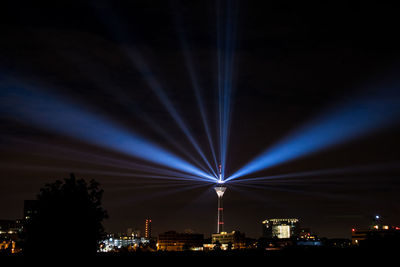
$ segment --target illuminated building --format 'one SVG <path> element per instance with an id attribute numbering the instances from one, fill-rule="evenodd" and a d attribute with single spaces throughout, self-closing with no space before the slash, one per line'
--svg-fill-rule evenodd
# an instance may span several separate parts
<path id="1" fill-rule="evenodd" d="M 144 237 L 148 239 L 150 239 L 152 235 L 152 220 L 149 218 L 148 217 L 145 221 L 145 235 Z"/>
<path id="2" fill-rule="evenodd" d="M 299 228 L 299 220 L 295 218 L 283 219 L 278 219 L 274 218 L 276 219 L 269 219 L 265 220 L 262 222 L 263 228 L 263 237 L 270 238 L 286 239 L 298 236 Z"/>
<path id="3" fill-rule="evenodd" d="M 203 250 L 204 236 L 203 234 L 187 233 L 178 233 L 174 231 L 169 231 L 162 234 L 159 234 L 157 246 L 157 250 L 168 251 L 174 251 L 195 250 Z"/>
<path id="4" fill-rule="evenodd" d="M 232 231 L 231 233 L 223 232 L 215 234 L 212 234 L 212 243 L 214 244 L 218 244 L 218 242 L 221 246 L 221 249 L 225 250 L 228 249 L 228 246 L 231 245 L 233 250 L 234 249 L 245 249 L 246 247 L 246 241 L 244 233 L 240 233 L 239 231 Z"/>

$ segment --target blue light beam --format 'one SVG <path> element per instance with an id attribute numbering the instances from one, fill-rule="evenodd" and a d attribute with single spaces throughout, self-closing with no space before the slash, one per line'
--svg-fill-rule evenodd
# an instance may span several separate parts
<path id="1" fill-rule="evenodd" d="M 231 102 L 231 98 L 233 87 L 233 82 L 234 50 L 234 41 L 236 33 L 236 22 L 233 14 L 235 11 L 233 5 L 236 3 L 233 1 L 217 1 L 217 36 L 218 58 L 217 56 L 218 64 L 218 95 L 219 138 L 220 160 L 222 167 L 222 177 L 225 177 L 226 158 L 228 150 L 230 121 L 230 116 L 232 111 Z M 224 7 L 225 12 L 221 12 Z"/>
<path id="2" fill-rule="evenodd" d="M 62 54 L 65 60 L 69 61 L 75 64 L 79 70 L 80 73 L 85 75 L 96 87 L 103 88 L 112 94 L 115 99 L 132 113 L 145 122 L 156 132 L 164 138 L 171 144 L 180 151 L 194 163 L 199 167 L 204 170 L 206 169 L 193 155 L 180 144 L 171 136 L 155 121 L 148 116 L 145 112 L 140 109 L 138 105 L 131 104 L 133 103 L 132 97 L 118 89 L 116 91 L 116 85 L 111 83 L 107 78 L 103 75 L 101 80 L 98 79 L 98 74 L 101 70 L 97 65 L 93 63 L 88 60 L 84 61 L 85 63 L 83 66 L 76 56 L 70 55 L 66 56 Z M 88 70 L 92 70 L 96 70 L 94 72 Z"/>
<path id="3" fill-rule="evenodd" d="M 188 140 L 193 146 L 211 172 L 217 177 L 217 174 L 210 164 L 199 145 L 177 110 L 176 110 L 166 93 L 163 87 L 156 78 L 154 73 L 138 50 L 133 47 L 126 45 L 122 45 L 121 49 L 125 54 L 136 69 L 141 73 L 150 89 L 154 92 L 161 103 L 169 113 Z M 108 9 L 96 7 L 96 9 L 103 20 L 106 22 L 105 25 L 121 43 L 125 43 L 128 39 L 127 33 L 128 33 L 122 23 L 120 23 L 119 18 Z"/>
<path id="4" fill-rule="evenodd" d="M 350 100 L 344 102 L 335 108 L 330 110 L 323 115 L 305 125 L 297 131 L 288 136 L 274 146 L 262 153 L 231 176 L 226 180 L 230 180 L 272 167 L 319 151 L 337 145 L 344 143 L 361 136 L 369 134 L 388 126 L 396 122 L 400 116 L 400 92 L 397 85 L 393 85 L 384 89 L 369 91 L 369 94 Z"/>
<path id="5" fill-rule="evenodd" d="M 185 61 L 189 74 L 196 99 L 199 109 L 203 124 L 203 126 L 207 136 L 210 150 L 213 158 L 216 170 L 218 167 L 217 159 L 214 147 L 214 142 L 212 137 L 206 112 L 203 99 L 201 92 L 202 91 L 196 73 L 193 62 L 192 56 L 191 56 L 189 44 L 184 36 L 184 32 L 182 24 L 183 24 L 179 16 L 175 16 L 175 21 L 178 33 L 178 35 L 182 48 L 183 53 L 184 55 Z M 176 9 L 174 13 L 179 13 Z"/>
<path id="6" fill-rule="evenodd" d="M 216 181 L 216 178 L 204 172 L 168 151 L 136 134 L 132 133 L 107 119 L 94 114 L 83 108 L 63 100 L 57 97 L 35 90 L 28 90 L 21 87 L 14 86 L 1 89 L 0 97 L 2 98 L 2 103 L 7 103 L 1 107 L 1 112 L 10 115 L 12 118 L 21 120 L 25 123 L 32 124 L 36 126 L 78 139 L 89 143 L 124 153 L 146 161 L 164 166 L 197 176 L 201 179 L 211 181 Z"/>
<path id="7" fill-rule="evenodd" d="M 178 111 L 177 111 L 169 98 L 161 85 L 154 77 L 149 67 L 140 54 L 132 48 L 125 47 L 125 52 L 132 61 L 136 67 L 142 74 L 145 78 L 149 87 L 153 90 L 164 107 L 169 113 L 171 115 L 175 122 L 185 135 L 186 137 L 193 146 L 202 159 L 206 164 L 210 171 L 217 177 L 217 175 L 214 169 L 210 164 L 208 160 L 197 142 L 181 116 L 180 116 Z"/>

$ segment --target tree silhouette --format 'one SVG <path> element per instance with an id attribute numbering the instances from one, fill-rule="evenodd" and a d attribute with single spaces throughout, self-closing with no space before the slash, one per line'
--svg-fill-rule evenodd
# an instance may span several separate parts
<path id="1" fill-rule="evenodd" d="M 51 255 L 70 254 L 88 255 L 96 253 L 99 241 L 105 233 L 102 224 L 103 219 L 107 218 L 107 212 L 101 207 L 101 199 L 103 194 L 103 190 L 99 188 L 99 184 L 93 180 L 88 183 L 82 179 L 76 179 L 73 173 L 70 178 L 45 185 L 37 196 L 37 211 L 32 218 L 27 221 L 25 227 L 25 250 L 28 255 Z"/>

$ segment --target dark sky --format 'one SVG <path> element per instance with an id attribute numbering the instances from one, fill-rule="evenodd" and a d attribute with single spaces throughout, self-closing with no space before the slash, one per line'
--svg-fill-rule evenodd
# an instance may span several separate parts
<path id="1" fill-rule="evenodd" d="M 196 156 L 195 152 L 147 84 L 146 79 L 157 79 L 211 160 L 179 36 L 185 37 L 201 89 L 214 138 L 217 139 L 217 14 L 215 1 L 146 1 L 75 1 L 54 1 L 50 3 L 13 1 L 5 1 L 0 9 L 0 70 L 2 75 L 40 87 L 49 92 L 72 99 L 98 113 L 104 115 L 180 155 L 163 137 L 153 131 L 143 118 L 148 116 Z M 232 109 L 227 172 L 232 173 L 256 155 L 310 119 L 321 114 L 324 108 L 360 92 L 366 85 L 396 74 L 399 62 L 398 19 L 399 7 L 365 2 L 318 4 L 269 3 L 261 6 L 261 1 L 238 1 L 234 12 L 237 29 L 233 42 L 235 59 L 233 81 Z M 129 227 L 143 229 L 146 216 L 152 217 L 155 233 L 170 230 L 183 231 L 188 228 L 208 235 L 214 231 L 216 215 L 216 196 L 211 186 L 192 187 L 187 183 L 183 186 L 175 182 L 150 180 L 145 178 L 114 175 L 112 173 L 139 174 L 134 171 L 107 165 L 110 161 L 139 162 L 129 156 L 90 145 L 1 115 L 0 120 L 0 219 L 22 218 L 23 199 L 33 199 L 44 183 L 67 177 L 73 171 L 79 177 L 99 180 L 105 191 L 103 204 L 111 216 L 104 224 L 109 232 L 124 231 Z M 310 227 L 318 235 L 332 237 L 349 237 L 351 227 L 367 227 L 373 214 L 381 214 L 388 224 L 400 224 L 398 169 L 400 143 L 398 138 L 400 131 L 399 123 L 394 122 L 390 127 L 341 145 L 269 169 L 258 176 L 358 166 L 391 165 L 378 171 L 316 177 L 305 177 L 254 187 L 234 186 L 228 189 L 224 199 L 226 230 L 241 230 L 253 238 L 261 235 L 261 220 L 274 217 L 299 217 L 304 227 Z M 145 75 L 137 70 L 124 52 L 124 48 L 138 50 L 153 71 Z"/>

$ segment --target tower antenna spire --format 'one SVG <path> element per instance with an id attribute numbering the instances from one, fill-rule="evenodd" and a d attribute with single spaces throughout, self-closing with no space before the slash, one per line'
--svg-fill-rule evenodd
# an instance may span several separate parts
<path id="1" fill-rule="evenodd" d="M 219 177 L 218 183 L 222 184 L 224 182 L 222 178 L 222 166 L 223 165 L 219 164 L 219 170 L 218 174 L 219 172 L 219 176 L 218 179 Z"/>

